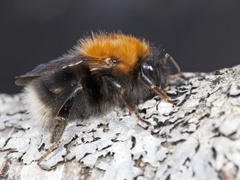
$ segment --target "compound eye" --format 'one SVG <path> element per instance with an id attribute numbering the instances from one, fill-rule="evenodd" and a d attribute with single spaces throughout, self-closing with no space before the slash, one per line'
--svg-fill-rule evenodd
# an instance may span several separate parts
<path id="1" fill-rule="evenodd" d="M 142 72 L 145 77 L 148 82 L 148 83 L 153 84 L 157 86 L 160 86 L 161 84 L 161 75 L 159 69 L 154 61 L 150 60 L 143 62 L 141 68 L 142 66 Z"/>

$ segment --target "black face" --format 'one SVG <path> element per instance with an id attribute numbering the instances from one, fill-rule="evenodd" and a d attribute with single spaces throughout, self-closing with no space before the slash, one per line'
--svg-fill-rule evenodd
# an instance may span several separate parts
<path id="1" fill-rule="evenodd" d="M 161 60 L 157 59 L 146 59 L 148 60 L 144 60 L 141 64 L 141 74 L 142 78 L 145 82 L 151 86 L 152 85 L 154 85 L 160 88 L 164 88 L 166 85 L 166 70 L 164 66 L 166 65 L 162 64 L 161 65 Z"/>

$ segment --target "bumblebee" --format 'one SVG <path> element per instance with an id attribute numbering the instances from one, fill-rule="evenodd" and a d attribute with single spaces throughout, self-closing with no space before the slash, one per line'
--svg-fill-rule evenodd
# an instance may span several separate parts
<path id="1" fill-rule="evenodd" d="M 136 106 L 147 99 L 157 95 L 167 102 L 173 103 L 174 101 L 167 96 L 164 89 L 168 86 L 169 72 L 168 60 L 172 61 L 180 72 L 180 69 L 169 54 L 165 54 L 149 44 L 146 40 L 137 38 L 131 35 L 126 35 L 122 33 L 111 33 L 99 32 L 81 39 L 75 47 L 67 54 L 57 59 L 44 64 L 41 64 L 31 71 L 22 76 L 16 77 L 16 84 L 20 86 L 25 86 L 24 91 L 24 102 L 30 118 L 38 121 L 44 126 L 50 128 L 52 132 L 51 141 L 53 143 L 59 142 L 65 128 L 69 121 L 76 119 L 85 119 L 91 116 L 97 116 L 107 111 L 114 106 L 126 107 L 141 120 L 143 120 L 139 115 Z"/>

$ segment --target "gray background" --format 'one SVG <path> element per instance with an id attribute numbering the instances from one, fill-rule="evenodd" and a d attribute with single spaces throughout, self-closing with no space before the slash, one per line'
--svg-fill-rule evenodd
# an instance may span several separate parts
<path id="1" fill-rule="evenodd" d="M 139 37 L 143 37 L 154 43 L 157 46 L 166 49 L 175 59 L 183 71 L 213 71 L 220 68 L 229 67 L 239 64 L 240 60 L 240 1 L 228 0 L 203 1 L 187 0 L 164 0 L 75 0 L 0 0 L 0 92 L 5 93 L 19 93 L 21 88 L 15 86 L 14 81 L 14 77 L 25 73 L 31 70 L 37 65 L 60 56 L 72 47 L 78 39 L 88 32 L 100 30 L 111 31 L 116 31 L 121 30 L 125 33 L 130 33 Z"/>

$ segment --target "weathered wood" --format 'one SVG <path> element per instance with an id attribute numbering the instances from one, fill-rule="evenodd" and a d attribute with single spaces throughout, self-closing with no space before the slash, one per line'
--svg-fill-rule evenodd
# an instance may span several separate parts
<path id="1" fill-rule="evenodd" d="M 112 179 L 186 179 L 224 179 L 228 180 L 235 179 L 240 179 L 240 65 L 229 69 L 224 69 L 210 73 L 184 73 L 184 77 L 172 80 L 172 85 L 167 94 L 180 101 L 177 106 L 165 102 L 156 97 L 140 105 L 140 116 L 151 123 L 150 126 L 138 120 L 134 115 L 130 115 L 127 111 L 116 108 L 101 117 L 92 118 L 82 121 L 74 121 L 68 125 L 59 145 L 39 166 L 37 162 L 51 145 L 49 142 L 50 134 L 47 130 L 41 128 L 32 121 L 27 119 L 22 107 L 19 95 L 10 96 L 4 94 L 0 95 L 0 179 L 20 179 L 24 180 L 31 179 Z"/>

